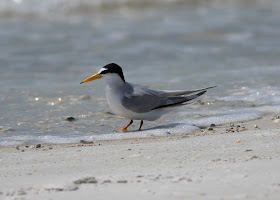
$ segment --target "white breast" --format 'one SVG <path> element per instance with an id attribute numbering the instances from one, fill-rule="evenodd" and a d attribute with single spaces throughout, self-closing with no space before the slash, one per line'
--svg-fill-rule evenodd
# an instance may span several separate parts
<path id="1" fill-rule="evenodd" d="M 107 102 L 111 110 L 116 114 L 124 117 L 126 116 L 123 116 L 124 108 L 121 104 L 122 94 L 119 90 L 120 89 L 112 87 L 108 85 L 106 87 L 106 94 Z"/>

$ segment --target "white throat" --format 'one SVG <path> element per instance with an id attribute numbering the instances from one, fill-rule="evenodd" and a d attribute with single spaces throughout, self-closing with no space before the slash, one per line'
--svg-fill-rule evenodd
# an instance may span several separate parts
<path id="1" fill-rule="evenodd" d="M 103 78 L 105 81 L 107 85 L 108 86 L 112 88 L 117 88 L 123 86 L 124 82 L 125 83 L 122 79 L 118 74 L 106 74 Z"/>

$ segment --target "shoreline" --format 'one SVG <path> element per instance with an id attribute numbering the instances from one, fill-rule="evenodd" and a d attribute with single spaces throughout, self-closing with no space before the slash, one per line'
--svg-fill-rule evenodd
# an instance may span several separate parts
<path id="1" fill-rule="evenodd" d="M 188 137 L 202 136 L 216 134 L 221 134 L 238 132 L 260 130 L 276 129 L 280 128 L 280 115 L 272 114 L 267 114 L 253 120 L 244 121 L 240 122 L 226 123 L 226 124 L 210 126 L 202 128 L 198 130 L 193 131 L 190 133 L 178 134 L 178 133 L 167 135 L 159 135 L 143 137 L 126 137 L 119 139 L 120 138 L 114 139 L 99 139 L 93 138 L 93 140 L 81 140 L 75 143 L 61 143 L 53 144 L 45 143 L 47 144 L 41 143 L 30 144 L 8 145 L 0 146 L 0 148 L 15 148 L 19 150 L 19 148 L 23 150 L 26 149 L 35 149 L 33 148 L 39 149 L 45 147 L 45 148 L 52 147 L 56 147 L 61 148 L 59 147 L 87 146 L 112 145 L 135 143 L 156 142 L 181 139 Z M 39 144 L 39 148 L 35 147 Z"/>
<path id="2" fill-rule="evenodd" d="M 187 198 L 206 199 L 277 199 L 280 194 L 280 175 L 279 171 L 280 165 L 280 119 L 273 115 L 268 115 L 256 120 L 210 127 L 197 131 L 192 134 L 183 134 L 142 138 L 132 138 L 121 140 L 100 140 L 90 144 L 67 144 L 32 146 L 0 147 L 1 172 L 0 177 L 0 198 L 13 199 L 52 199 L 65 198 L 70 199 L 85 198 L 92 196 L 98 199 L 124 198 L 143 199 L 182 199 Z"/>

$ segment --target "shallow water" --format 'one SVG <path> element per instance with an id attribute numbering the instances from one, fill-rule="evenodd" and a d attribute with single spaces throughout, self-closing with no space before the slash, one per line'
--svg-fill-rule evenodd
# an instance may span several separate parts
<path id="1" fill-rule="evenodd" d="M 279 78 L 280 72 L 280 4 L 273 1 L 189 1 L 185 3 L 173 1 L 157 1 L 141 3 L 132 0 L 128 1 L 113 0 L 100 2 L 96 1 L 49 1 L 42 3 L 30 0 L 17 0 L 0 2 L 0 84 L 0 145 L 27 144 L 39 142 L 48 143 L 77 142 L 81 139 L 102 138 L 143 137 L 171 133 L 190 132 L 200 126 L 206 126 L 212 123 L 219 124 L 243 120 L 251 120 L 267 113 L 279 112 L 280 102 Z M 163 117 L 158 121 L 144 123 L 144 129 L 149 129 L 140 133 L 134 132 L 127 134 L 111 134 L 113 130 L 124 126 L 129 120 L 123 119 L 110 113 L 105 96 L 105 85 L 101 80 L 81 85 L 80 82 L 110 62 L 115 62 L 122 66 L 127 81 L 143 85 L 147 85 L 154 89 L 194 89 L 215 85 L 219 87 L 210 90 L 200 99 L 205 105 L 195 102 Z M 70 122 L 64 119 L 73 116 L 77 120 Z M 138 122 L 131 128 L 137 130 Z"/>

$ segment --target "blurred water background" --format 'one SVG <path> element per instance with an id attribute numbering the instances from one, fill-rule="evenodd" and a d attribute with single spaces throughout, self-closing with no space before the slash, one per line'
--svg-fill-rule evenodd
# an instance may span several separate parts
<path id="1" fill-rule="evenodd" d="M 0 145 L 28 144 L 33 143 L 63 143 L 104 136 L 108 139 L 116 137 L 112 130 L 119 129 L 130 121 L 111 114 L 105 99 L 105 84 L 100 80 L 82 85 L 78 84 L 108 63 L 115 62 L 122 66 L 127 81 L 143 85 L 147 85 L 154 89 L 193 89 L 215 85 L 219 87 L 209 91 L 200 99 L 202 103 L 194 103 L 164 117 L 160 121 L 144 123 L 144 128 L 154 130 L 132 133 L 135 137 L 150 136 L 159 130 L 159 134 L 165 133 L 167 127 L 170 132 L 187 132 L 194 128 L 193 124 L 206 126 L 212 123 L 220 124 L 233 121 L 253 119 L 267 113 L 280 112 L 280 91 L 279 87 L 280 67 L 280 1 L 266 0 L 179 0 L 57 0 L 40 1 L 33 0 L 1 0 L 0 7 Z M 182 123 L 174 129 L 167 125 L 175 122 Z M 75 117 L 74 121 L 67 120 L 68 117 Z M 138 123 L 131 129 L 137 129 Z M 152 128 L 162 125 L 160 128 Z"/>

